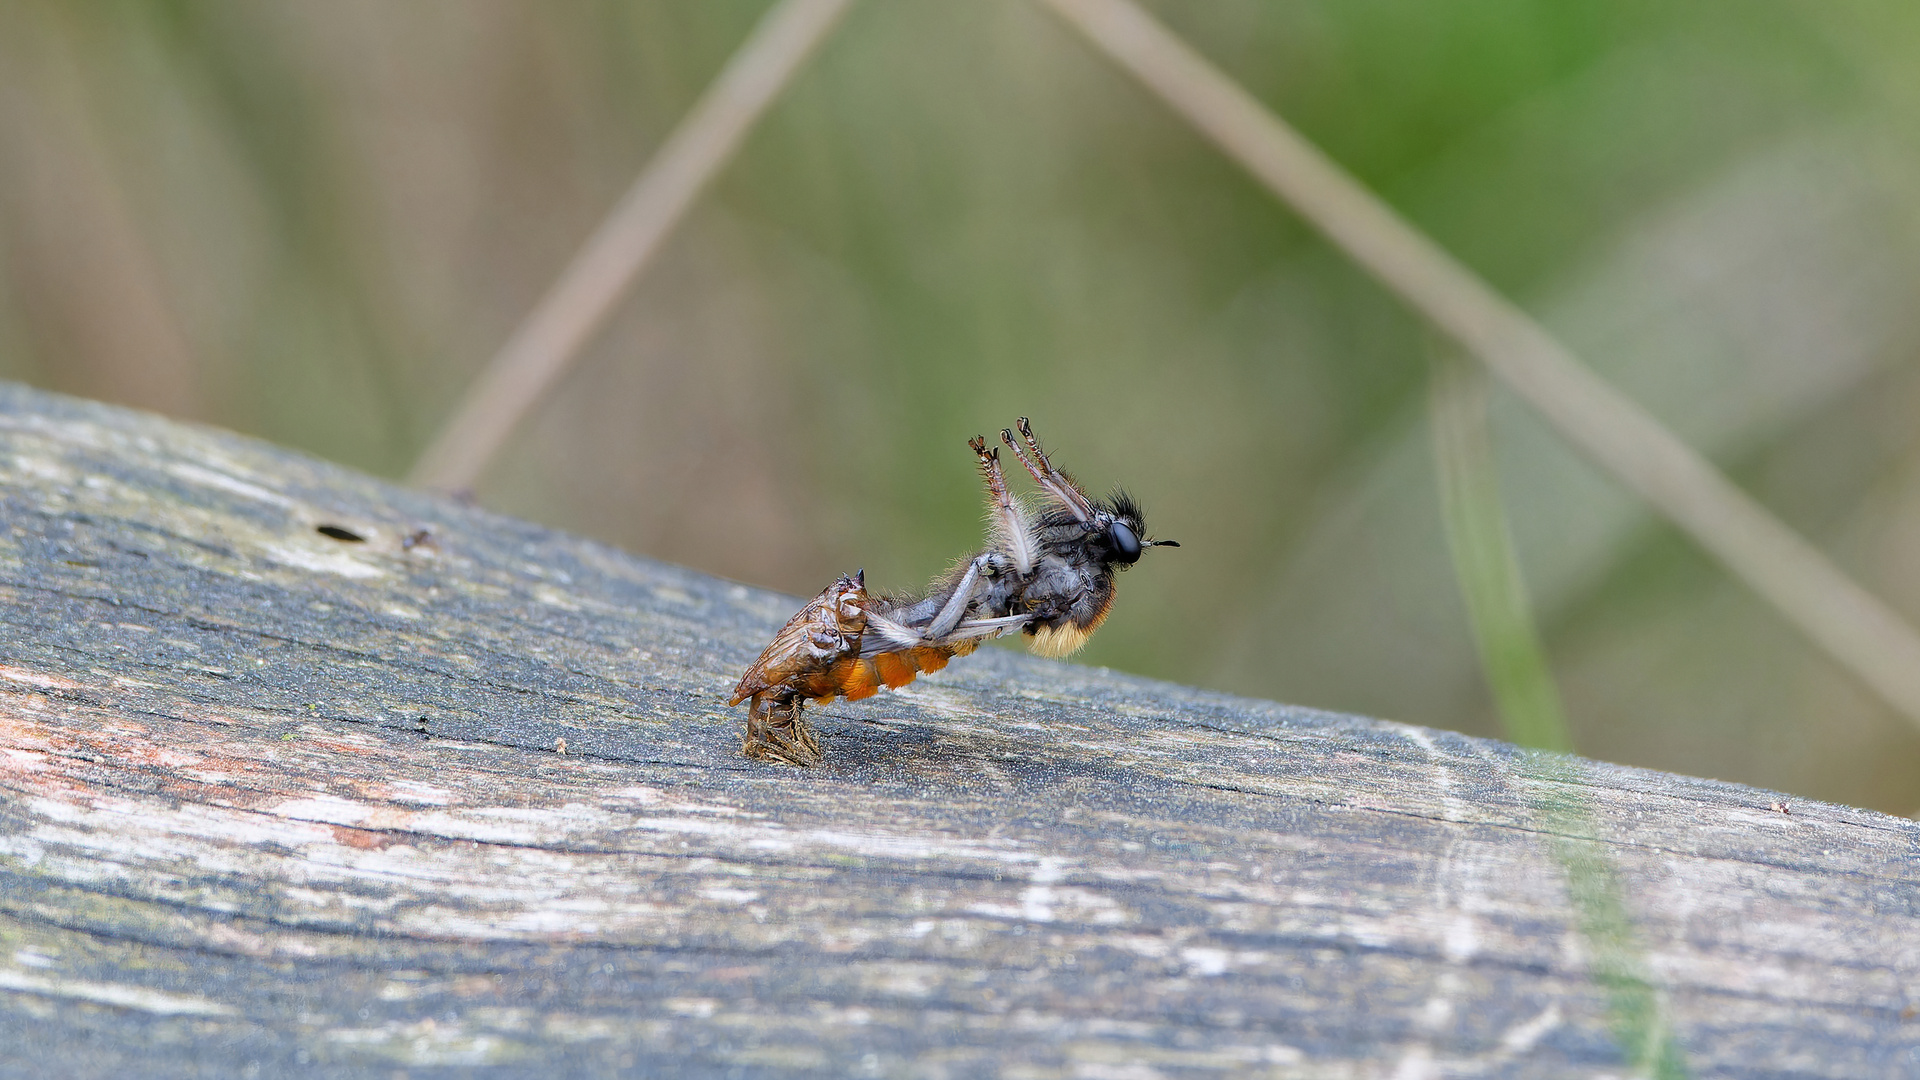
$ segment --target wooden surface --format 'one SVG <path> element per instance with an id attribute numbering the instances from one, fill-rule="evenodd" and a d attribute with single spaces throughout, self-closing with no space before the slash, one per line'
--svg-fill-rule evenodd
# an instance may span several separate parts
<path id="1" fill-rule="evenodd" d="M 734 678 L 799 602 L 655 563 L 228 435 L 0 386 L 0 1075 L 640 1075 L 935 1077 L 1548 1077 L 1624 1075 L 1559 867 L 1534 810 L 1546 795 L 1507 745 L 1281 706 L 988 650 L 902 692 L 814 712 L 829 764 L 810 772 L 741 758 L 739 711 L 722 707 Z M 1695 1076 L 1890 1077 L 1920 1073 L 1920 897 L 1915 822 L 1838 807 L 1692 779 L 1593 764 L 1580 782 L 1625 885 L 1643 954 Z"/>

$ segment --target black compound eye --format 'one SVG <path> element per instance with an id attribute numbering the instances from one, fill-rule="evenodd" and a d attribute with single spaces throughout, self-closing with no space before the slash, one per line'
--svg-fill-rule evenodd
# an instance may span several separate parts
<path id="1" fill-rule="evenodd" d="M 1116 521 L 1109 527 L 1109 538 L 1117 561 L 1131 564 L 1139 559 L 1142 547 L 1139 539 L 1131 527 L 1124 522 Z"/>

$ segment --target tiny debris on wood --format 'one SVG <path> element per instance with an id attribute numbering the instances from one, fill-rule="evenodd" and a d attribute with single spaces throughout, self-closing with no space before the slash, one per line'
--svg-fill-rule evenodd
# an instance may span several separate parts
<path id="1" fill-rule="evenodd" d="M 0 1075 L 217 1075 L 1268 1076 L 1600 1077 L 1628 1074 L 1556 852 L 1567 846 L 1539 809 L 1571 793 L 1592 808 L 1581 826 L 1613 865 L 1642 960 L 1693 1075 L 1897 1076 L 1920 1052 L 1906 991 L 1920 982 L 1920 822 L 1824 804 L 1789 830 L 1752 829 L 1745 812 L 1775 796 L 1734 785 L 1593 763 L 1543 778 L 1512 745 L 1275 704 L 992 650 L 886 697 L 809 714 L 831 756 L 805 773 L 740 758 L 736 722 L 716 705 L 798 601 L 659 563 L 211 430 L 0 384 Z M 429 521 L 443 557 L 322 535 L 313 523 L 346 521 L 356 535 L 399 538 Z"/>
<path id="2" fill-rule="evenodd" d="M 1788 805 L 1782 801 L 1774 801 L 1769 804 L 1769 810 L 1783 814 L 1791 814 Z"/>

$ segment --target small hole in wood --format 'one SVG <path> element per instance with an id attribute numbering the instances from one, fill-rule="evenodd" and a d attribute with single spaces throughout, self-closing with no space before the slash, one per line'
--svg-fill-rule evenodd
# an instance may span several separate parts
<path id="1" fill-rule="evenodd" d="M 330 538 L 344 542 L 365 542 L 364 537 L 348 529 L 327 523 L 316 527 L 317 532 Z"/>

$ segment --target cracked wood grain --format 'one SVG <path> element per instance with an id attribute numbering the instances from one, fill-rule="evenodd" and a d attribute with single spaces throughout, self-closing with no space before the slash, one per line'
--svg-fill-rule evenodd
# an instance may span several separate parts
<path id="1" fill-rule="evenodd" d="M 1920 1051 L 1920 891 L 1914 822 L 1712 782 L 1589 763 L 1568 781 L 1528 776 L 1511 747 L 1448 733 L 1274 705 L 991 650 L 903 691 L 816 712 L 829 764 L 807 772 L 743 760 L 726 691 L 797 601 L 673 568 L 225 434 L 13 387 L 0 390 L 0 1074 L 144 1075 L 523 1075 L 624 1070 L 734 1076 L 1601 1077 L 1621 1071 L 1543 822 L 1541 783 L 1577 783 L 1619 869 L 1652 972 L 1696 1075 L 1908 1076 Z"/>

